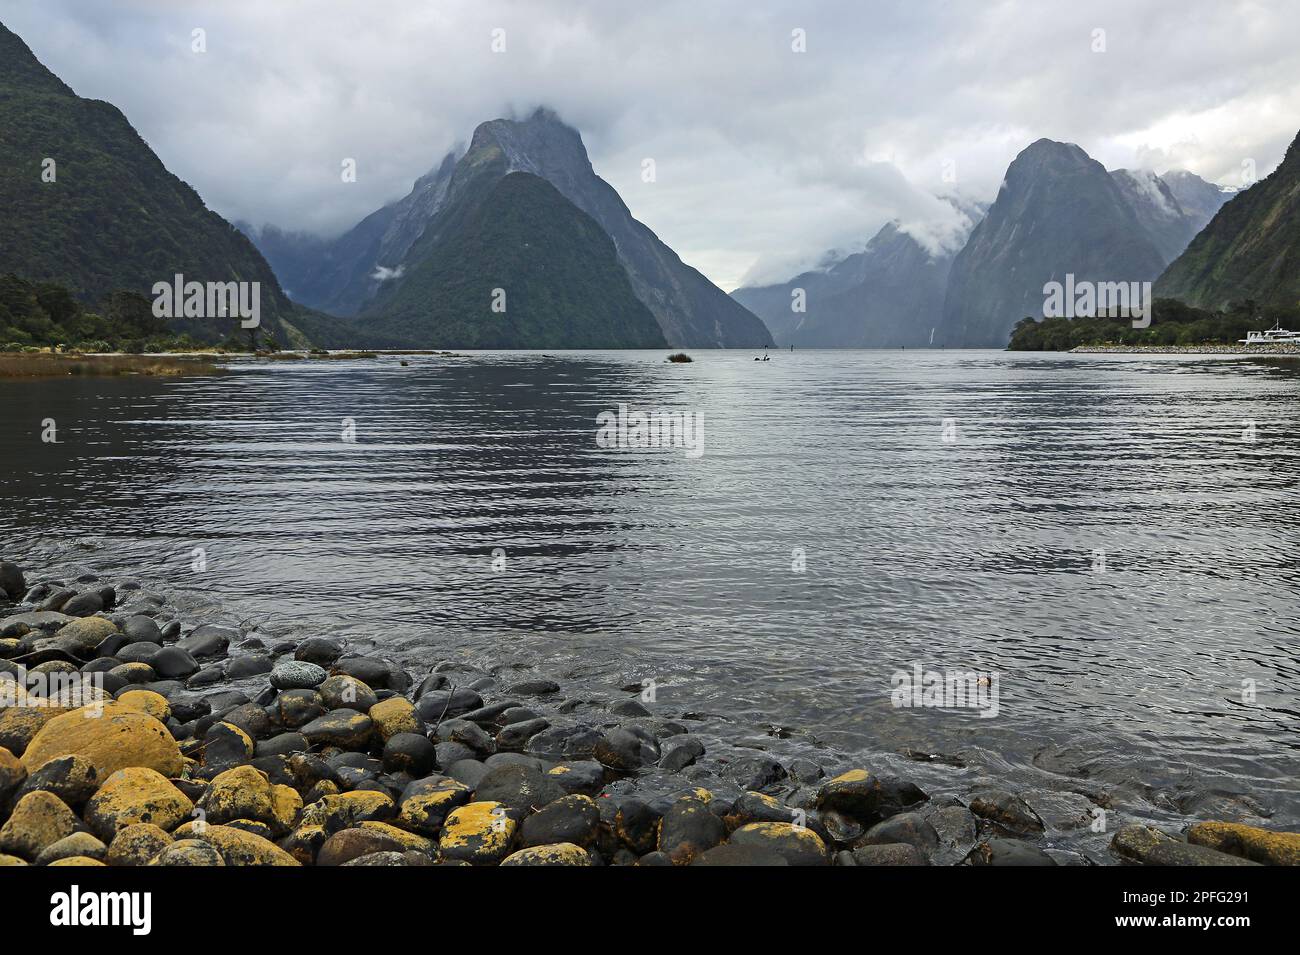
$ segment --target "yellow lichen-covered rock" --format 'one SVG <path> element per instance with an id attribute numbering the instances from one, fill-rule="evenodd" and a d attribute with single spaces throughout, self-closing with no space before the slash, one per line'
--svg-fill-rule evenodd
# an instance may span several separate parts
<path id="1" fill-rule="evenodd" d="M 299 826 L 278 844 L 296 860 L 303 865 L 313 865 L 320 850 L 330 836 L 322 826 L 313 825 L 311 826 Z"/>
<path id="2" fill-rule="evenodd" d="M 369 709 L 369 715 L 383 741 L 387 742 L 392 736 L 401 733 L 420 733 L 420 727 L 414 706 L 403 697 L 396 696 L 377 703 Z"/>
<path id="3" fill-rule="evenodd" d="M 87 832 L 75 832 L 52 844 L 42 851 L 35 861 L 38 866 L 50 865 L 61 859 L 76 857 L 86 857 L 102 860 L 107 850 L 105 844 Z"/>
<path id="4" fill-rule="evenodd" d="M 822 839 L 814 832 L 806 827 L 784 822 L 758 822 L 745 825 L 735 831 L 729 840 L 731 844 L 764 849 L 783 857 L 789 865 L 817 866 L 829 864 L 829 852 Z"/>
<path id="5" fill-rule="evenodd" d="M 172 844 L 172 837 L 160 827 L 151 823 L 137 823 L 122 828 L 113 839 L 104 858 L 109 866 L 144 866 L 166 847 Z"/>
<path id="6" fill-rule="evenodd" d="M 214 866 L 225 866 L 226 862 L 215 846 L 199 839 L 184 839 L 175 842 L 163 848 L 158 855 L 149 861 L 148 866 L 193 866 L 197 867 Z"/>
<path id="7" fill-rule="evenodd" d="M 43 727 L 57 716 L 68 711 L 62 708 L 16 706 L 0 710 L 0 745 L 8 749 L 16 756 L 22 756 L 34 738 Z"/>
<path id="8" fill-rule="evenodd" d="M 460 782 L 446 777 L 434 777 L 412 783 L 403 793 L 396 821 L 397 825 L 415 832 L 432 835 L 438 832 L 447 816 L 455 808 L 470 801 L 471 791 Z"/>
<path id="9" fill-rule="evenodd" d="M 592 866 L 591 858 L 587 851 L 571 843 L 560 843 L 522 849 L 506 857 L 500 865 L 506 866 Z"/>
<path id="10" fill-rule="evenodd" d="M 352 827 L 364 821 L 381 821 L 392 817 L 395 812 L 395 804 L 387 794 L 368 790 L 358 790 L 345 793 L 327 795 L 305 807 L 301 813 L 300 825 L 321 825 L 329 832 Z"/>
<path id="11" fill-rule="evenodd" d="M 11 866 L 25 866 L 30 864 L 27 861 L 16 856 L 5 854 L 0 854 L 0 867 Z"/>
<path id="12" fill-rule="evenodd" d="M 117 702 L 145 713 L 160 721 L 166 721 L 171 715 L 170 705 L 164 696 L 155 692 L 147 690 L 130 690 L 116 698 Z"/>
<path id="13" fill-rule="evenodd" d="M 1289 866 L 1300 865 L 1300 833 L 1267 830 L 1242 824 L 1216 821 L 1208 821 L 1195 824 L 1187 831 L 1187 842 L 1245 858 L 1264 865 Z"/>
<path id="14" fill-rule="evenodd" d="M 198 824 L 192 823 L 186 826 L 192 829 L 194 837 L 214 847 L 228 866 L 299 866 L 299 862 L 288 853 L 265 838 L 230 826 Z"/>
<path id="15" fill-rule="evenodd" d="M 80 824 L 75 814 L 56 796 L 41 789 L 26 794 L 15 806 L 8 820 L 0 830 L 0 852 L 33 860 L 46 848 L 76 831 Z"/>
<path id="16" fill-rule="evenodd" d="M 437 850 L 437 845 L 433 840 L 415 834 L 386 823 L 374 821 L 364 821 L 357 828 L 364 831 L 378 833 L 401 845 L 403 850 L 412 850 L 421 852 L 428 855 L 434 855 Z"/>
<path id="17" fill-rule="evenodd" d="M 502 803 L 486 801 L 470 803 L 454 810 L 448 815 L 439 840 L 439 854 L 444 859 L 465 861 L 474 864 L 496 864 L 508 854 L 519 826 Z"/>
<path id="18" fill-rule="evenodd" d="M 15 755 L 6 748 L 0 747 L 0 804 L 5 803 L 11 794 L 17 791 L 27 776 L 26 769 Z"/>
<path id="19" fill-rule="evenodd" d="M 54 635 L 54 644 L 83 658 L 89 657 L 97 646 L 106 638 L 119 632 L 117 627 L 112 621 L 102 617 L 89 616 L 75 619 L 61 627 Z"/>
<path id="20" fill-rule="evenodd" d="M 50 866 L 72 866 L 76 867 L 95 866 L 105 866 L 105 863 L 94 858 L 83 856 L 75 856 L 57 860 L 50 863 Z"/>
<path id="21" fill-rule="evenodd" d="M 304 806 L 303 800 L 297 791 L 288 785 L 276 784 L 272 786 L 272 810 L 274 818 L 274 827 L 283 833 L 293 829 Z"/>
<path id="22" fill-rule="evenodd" d="M 252 758 L 255 751 L 255 745 L 251 737 L 241 728 L 225 721 L 221 721 L 210 727 L 204 737 L 202 749 L 204 762 L 213 761 L 235 761 Z M 213 753 L 220 753 L 220 760 L 214 758 Z"/>
<path id="23" fill-rule="evenodd" d="M 268 823 L 274 820 L 273 793 L 271 785 L 266 774 L 250 766 L 238 766 L 221 773 L 214 778 L 197 805 L 205 812 L 207 823 L 222 824 L 238 819 L 250 819 Z"/>
<path id="24" fill-rule="evenodd" d="M 148 768 L 130 767 L 113 773 L 89 801 L 84 814 L 86 822 L 96 834 L 110 842 L 122 828 L 139 823 L 151 823 L 165 830 L 173 829 L 189 816 L 194 808 L 193 803 L 175 786 L 158 772 Z"/>
<path id="25" fill-rule="evenodd" d="M 822 785 L 816 797 L 816 809 L 833 809 L 857 817 L 870 817 L 876 812 L 881 797 L 880 782 L 864 769 L 853 769 L 833 778 Z"/>
<path id="26" fill-rule="evenodd" d="M 22 757 L 29 774 L 52 758 L 64 755 L 81 755 L 92 763 L 103 779 L 124 768 L 149 768 L 165 776 L 180 775 L 182 761 L 178 744 L 164 725 L 149 715 L 112 701 L 99 707 L 85 707 L 59 715 L 45 724 L 31 741 Z"/>

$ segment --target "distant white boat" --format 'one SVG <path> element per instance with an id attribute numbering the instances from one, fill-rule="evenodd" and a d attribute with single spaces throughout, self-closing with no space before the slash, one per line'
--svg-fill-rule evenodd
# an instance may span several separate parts
<path id="1" fill-rule="evenodd" d="M 1247 338 L 1239 340 L 1240 343 L 1249 344 L 1269 344 L 1300 343 L 1300 332 L 1292 331 L 1280 328 L 1280 322 L 1276 322 L 1272 328 L 1261 331 L 1248 331 Z"/>

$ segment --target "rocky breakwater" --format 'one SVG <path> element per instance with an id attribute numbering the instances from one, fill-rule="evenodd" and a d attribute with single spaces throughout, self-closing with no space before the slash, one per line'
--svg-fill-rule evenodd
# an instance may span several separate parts
<path id="1" fill-rule="evenodd" d="M 730 762 L 727 782 L 702 766 L 707 749 L 681 715 L 660 712 L 631 693 L 613 704 L 572 697 L 546 676 L 501 685 L 491 674 L 446 661 L 419 677 L 377 656 L 352 653 L 344 641 L 323 635 L 286 643 L 211 623 L 188 628 L 164 598 L 128 580 L 111 587 L 88 574 L 75 581 L 41 580 L 30 587 L 18 565 L 0 562 L 0 690 L 0 865 L 118 866 L 729 865 L 1053 865 L 1088 860 L 1052 848 L 1041 816 L 1019 795 L 986 787 L 970 792 L 934 795 L 905 779 L 799 759 L 784 765 L 762 753 Z M 1298 864 L 1300 836 L 1220 822 L 1201 822 L 1179 835 L 1130 824 L 1114 835 L 1112 861 L 1153 865 Z"/>

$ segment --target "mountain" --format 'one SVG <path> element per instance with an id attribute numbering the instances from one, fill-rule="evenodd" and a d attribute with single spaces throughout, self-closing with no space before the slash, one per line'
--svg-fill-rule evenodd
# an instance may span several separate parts
<path id="1" fill-rule="evenodd" d="M 839 347 L 878 348 L 926 345 L 942 308 L 953 253 L 928 250 L 896 222 L 887 223 L 861 251 L 844 257 L 826 269 L 806 272 L 781 285 L 739 288 L 731 295 L 766 322 L 779 344 L 818 348 Z M 792 306 L 796 289 L 803 289 L 805 312 L 796 312 Z"/>
<path id="2" fill-rule="evenodd" d="M 464 155 L 450 154 L 431 172 L 417 181 L 410 195 L 373 213 L 330 245 L 319 265 L 293 284 L 298 301 L 339 315 L 360 315 L 358 328 L 386 321 L 385 308 L 404 308 L 398 323 L 414 344 L 422 344 L 416 299 L 399 293 L 415 274 L 430 275 L 437 267 L 421 258 L 433 254 L 450 255 L 450 221 L 468 184 L 522 172 L 549 183 L 565 201 L 596 223 L 610 239 L 636 298 L 652 313 L 667 344 L 674 347 L 751 347 L 771 344 L 771 337 L 763 323 L 688 265 L 631 214 L 615 190 L 594 172 L 579 134 L 549 110 L 540 109 L 522 121 L 499 119 L 479 125 Z M 581 301 L 586 292 L 581 287 L 555 291 L 551 298 Z M 263 246 L 271 256 L 286 263 L 291 257 Z M 555 245 L 542 234 L 533 234 L 540 246 Z M 432 304 L 426 303 L 430 321 L 440 321 Z M 477 308 L 477 299 L 465 307 Z"/>
<path id="3" fill-rule="evenodd" d="M 1110 175 L 1137 216 L 1139 222 L 1152 239 L 1165 264 L 1170 262 L 1182 252 L 1204 222 L 1198 222 L 1184 211 L 1168 184 L 1160 177 L 1148 170 L 1119 169 L 1111 171 Z"/>
<path id="4" fill-rule="evenodd" d="M 1195 232 L 1199 232 L 1235 194 L 1233 191 L 1225 191 L 1220 187 L 1186 170 L 1170 170 L 1161 176 L 1184 212 L 1188 216 L 1196 223 Z"/>
<path id="5" fill-rule="evenodd" d="M 1229 200 L 1160 277 L 1154 290 L 1158 296 L 1176 298 L 1200 308 L 1220 309 L 1232 302 L 1251 300 L 1267 306 L 1294 306 L 1300 302 L 1300 136 L 1291 144 L 1280 166 L 1269 176 Z"/>
<path id="6" fill-rule="evenodd" d="M 1073 272 L 1076 281 L 1110 282 L 1154 280 L 1167 260 L 1114 178 L 1078 146 L 1041 139 L 1024 149 L 1009 166 L 997 198 L 952 263 L 937 343 L 960 347 L 1004 347 L 1011 331 L 1023 317 L 1043 314 L 1044 284 Z"/>
<path id="7" fill-rule="evenodd" d="M 0 208 L 3 212 L 0 271 L 35 280 L 59 282 L 85 303 L 98 303 L 118 289 L 152 296 L 152 286 L 181 272 L 189 282 L 259 281 L 262 328 L 287 343 L 304 344 L 303 317 L 282 291 L 270 266 L 245 235 L 208 208 L 192 188 L 170 173 L 116 106 L 78 96 L 42 64 L 18 36 L 0 24 Z M 173 330 L 207 341 L 221 340 L 238 329 L 234 322 L 193 319 L 172 321 Z M 55 161 L 53 182 L 43 181 L 47 158 Z"/>

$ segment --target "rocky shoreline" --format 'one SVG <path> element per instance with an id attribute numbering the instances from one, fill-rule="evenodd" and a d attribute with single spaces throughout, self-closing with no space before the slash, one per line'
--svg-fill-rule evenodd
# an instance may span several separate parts
<path id="1" fill-rule="evenodd" d="M 502 686 L 490 672 L 447 660 L 422 675 L 323 635 L 292 642 L 213 623 L 190 627 L 166 597 L 131 581 L 28 579 L 18 564 L 0 563 L 0 865 L 396 866 L 417 865 L 1090 865 L 1094 860 L 1051 847 L 1052 825 L 1020 795 L 989 786 L 951 793 L 925 792 L 916 782 L 857 766 L 755 756 L 739 768 L 736 785 L 722 785 L 699 765 L 707 750 L 683 714 L 664 712 L 635 685 L 614 703 L 572 697 L 545 675 Z M 1114 832 L 1108 862 L 1152 865 L 1300 865 L 1300 836 L 1237 823 L 1205 820 L 1174 833 L 1131 822 Z M 1094 795 L 1084 802 L 1078 825 L 1106 817 L 1106 799 Z"/>
<path id="2" fill-rule="evenodd" d="M 1077 346 L 1071 349 L 1069 353 L 1086 354 L 1159 354 L 1269 356 L 1285 356 L 1300 355 L 1300 344 L 1277 344 L 1260 346 L 1240 344 L 1211 344 L 1194 346 L 1124 345 L 1091 345 Z"/>

